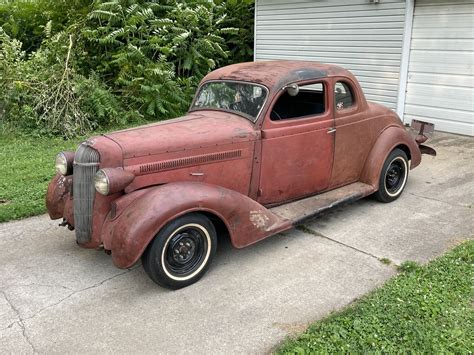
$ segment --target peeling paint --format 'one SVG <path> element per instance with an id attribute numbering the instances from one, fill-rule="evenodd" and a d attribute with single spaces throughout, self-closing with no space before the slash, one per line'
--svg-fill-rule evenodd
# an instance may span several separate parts
<path id="1" fill-rule="evenodd" d="M 250 215 L 249 219 L 253 225 L 257 228 L 261 230 L 266 230 L 268 229 L 267 225 L 269 220 L 268 216 L 262 211 L 250 211 Z"/>

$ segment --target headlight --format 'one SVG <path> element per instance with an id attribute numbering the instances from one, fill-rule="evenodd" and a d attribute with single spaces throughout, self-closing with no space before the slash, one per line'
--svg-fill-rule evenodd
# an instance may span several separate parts
<path id="1" fill-rule="evenodd" d="M 134 180 L 135 176 L 132 172 L 123 170 L 122 168 L 105 168 L 98 171 L 95 176 L 95 187 L 96 191 L 103 195 L 107 195 L 116 193 L 122 191 Z"/>
<path id="2" fill-rule="evenodd" d="M 55 165 L 56 169 L 57 173 L 58 173 L 65 176 L 68 175 L 72 174 L 73 168 L 74 152 L 61 152 L 56 156 Z"/>
<path id="3" fill-rule="evenodd" d="M 99 193 L 103 195 L 107 195 L 109 192 L 109 180 L 107 175 L 103 169 L 101 169 L 96 173 L 95 178 L 95 188 Z"/>

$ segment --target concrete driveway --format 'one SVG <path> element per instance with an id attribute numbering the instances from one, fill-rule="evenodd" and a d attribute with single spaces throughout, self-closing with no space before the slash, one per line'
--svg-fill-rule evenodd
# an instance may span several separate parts
<path id="1" fill-rule="evenodd" d="M 99 251 L 84 250 L 76 246 L 73 233 L 57 226 L 57 222 L 41 216 L 0 225 L 0 352 L 49 353 L 105 352 L 132 353 L 266 353 L 287 336 L 303 330 L 307 324 L 349 304 L 396 274 L 396 265 L 406 260 L 426 262 L 474 234 L 474 139 L 438 133 L 430 143 L 438 150 L 438 158 L 425 156 L 420 167 L 412 171 L 405 192 L 399 200 L 390 204 L 381 204 L 369 198 L 335 210 L 309 223 L 303 228 L 284 233 L 243 250 L 233 250 L 228 243 L 221 243 L 214 263 L 205 277 L 195 285 L 173 292 L 160 288 L 150 281 L 139 264 L 128 271 L 114 268 L 110 256 Z M 382 264 L 381 257 L 393 260 L 391 265 Z"/>

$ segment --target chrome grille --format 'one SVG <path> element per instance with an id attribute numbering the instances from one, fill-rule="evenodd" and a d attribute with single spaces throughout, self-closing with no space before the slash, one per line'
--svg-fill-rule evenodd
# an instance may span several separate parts
<path id="1" fill-rule="evenodd" d="M 85 243 L 90 241 L 92 233 L 92 222 L 94 199 L 95 195 L 94 178 L 99 166 L 99 153 L 94 149 L 82 143 L 76 151 L 74 160 L 73 181 L 74 215 L 74 224 L 77 243 Z"/>

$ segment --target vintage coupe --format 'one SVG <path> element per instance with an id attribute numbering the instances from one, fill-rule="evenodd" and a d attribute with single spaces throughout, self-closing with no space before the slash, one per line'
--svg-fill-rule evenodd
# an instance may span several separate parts
<path id="1" fill-rule="evenodd" d="M 176 289 L 195 283 L 205 272 L 212 260 L 219 238 L 227 234 L 236 248 L 242 248 L 282 231 L 287 230 L 306 219 L 334 206 L 373 194 L 384 203 L 398 199 L 406 184 L 409 170 L 420 165 L 421 153 L 436 154 L 431 148 L 421 145 L 427 139 L 421 133 L 416 140 L 407 132 L 395 112 L 375 103 L 367 102 L 356 77 L 341 67 L 313 62 L 285 61 L 267 61 L 233 65 L 213 71 L 203 79 L 188 113 L 184 117 L 94 137 L 81 144 L 75 152 L 60 152 L 56 159 L 57 174 L 49 184 L 46 202 L 51 219 L 63 218 L 61 225 L 74 229 L 78 245 L 88 248 L 104 248 L 119 268 L 129 268 L 141 258 L 144 268 L 153 281 L 165 287 Z"/>

